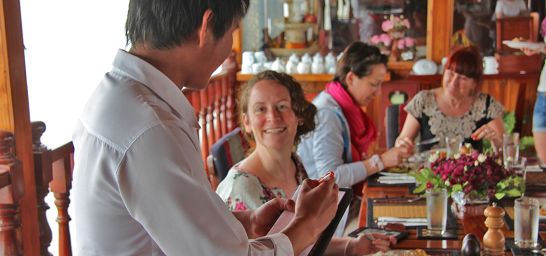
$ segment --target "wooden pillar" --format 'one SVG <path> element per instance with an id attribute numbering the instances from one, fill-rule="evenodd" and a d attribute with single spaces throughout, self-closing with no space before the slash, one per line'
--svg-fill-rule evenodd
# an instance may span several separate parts
<path id="1" fill-rule="evenodd" d="M 426 53 L 427 58 L 436 62 L 436 63 L 440 63 L 442 58 L 448 56 L 451 45 L 451 37 L 453 33 L 453 20 L 454 4 L 455 0 L 428 0 L 427 23 L 427 55 Z"/>
<path id="2" fill-rule="evenodd" d="M 40 255 L 39 240 L 39 231 L 35 182 L 33 163 L 31 132 L 25 65 L 20 6 L 19 0 L 0 1 L 0 103 L 0 130 L 12 132 L 17 140 L 15 144 L 15 152 L 17 159 L 21 160 L 24 179 L 24 188 L 26 192 L 20 203 L 24 254 L 29 255 Z"/>

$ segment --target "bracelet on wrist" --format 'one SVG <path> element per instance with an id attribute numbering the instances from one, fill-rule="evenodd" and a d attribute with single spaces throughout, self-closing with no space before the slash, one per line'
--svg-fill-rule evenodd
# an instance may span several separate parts
<path id="1" fill-rule="evenodd" d="M 383 170 L 385 168 L 384 164 L 381 159 L 379 155 L 375 154 L 370 158 L 371 165 L 379 171 Z"/>

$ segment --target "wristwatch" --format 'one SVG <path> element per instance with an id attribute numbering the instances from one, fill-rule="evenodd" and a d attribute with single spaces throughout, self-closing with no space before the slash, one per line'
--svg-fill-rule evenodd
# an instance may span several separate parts
<path id="1" fill-rule="evenodd" d="M 372 166 L 376 168 L 380 171 L 384 169 L 384 165 L 379 155 L 375 154 L 373 155 L 372 155 L 370 159 L 371 163 Z"/>

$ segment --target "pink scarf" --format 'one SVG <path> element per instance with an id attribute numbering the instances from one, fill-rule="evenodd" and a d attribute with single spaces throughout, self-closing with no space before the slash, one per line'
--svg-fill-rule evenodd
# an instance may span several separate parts
<path id="1" fill-rule="evenodd" d="M 349 125 L 351 136 L 352 149 L 353 161 L 358 161 L 362 159 L 362 154 L 367 152 L 367 150 L 371 143 L 376 139 L 377 135 L 376 128 L 373 122 L 369 117 L 354 100 L 350 94 L 344 89 L 340 82 L 334 81 L 326 84 L 326 92 L 331 95 L 340 106 L 346 119 L 347 119 Z M 355 149 L 359 153 L 355 154 Z"/>

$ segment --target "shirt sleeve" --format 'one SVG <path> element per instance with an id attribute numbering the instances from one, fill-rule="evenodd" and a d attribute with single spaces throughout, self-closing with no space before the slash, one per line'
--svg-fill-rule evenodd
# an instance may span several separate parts
<path id="1" fill-rule="evenodd" d="M 267 201 L 268 198 L 264 195 L 263 188 L 256 177 L 247 173 L 238 171 L 232 168 L 224 180 L 219 185 L 216 192 L 228 206 L 231 211 L 255 210 Z"/>
<path id="2" fill-rule="evenodd" d="M 349 187 L 363 180 L 367 177 L 367 171 L 362 161 L 350 163 L 344 163 L 343 157 L 344 149 L 343 135 L 344 131 L 342 122 L 334 110 L 325 108 L 318 111 L 317 116 L 318 119 L 316 128 L 312 134 L 312 144 L 313 156 L 316 168 L 315 178 L 323 176 L 330 170 L 334 171 L 337 184 L 341 187 Z"/>
<path id="3" fill-rule="evenodd" d="M 244 228 L 218 196 L 211 190 L 204 173 L 203 163 L 194 161 L 200 161 L 199 146 L 195 144 L 186 128 L 163 124 L 151 128 L 133 142 L 118 169 L 117 176 L 119 191 L 126 208 L 134 219 L 138 221 L 166 255 L 293 255 L 291 243 L 285 235 L 279 234 L 254 240 L 249 240 Z"/>
<path id="4" fill-rule="evenodd" d="M 405 108 L 404 108 L 407 113 L 411 114 L 414 118 L 419 119 L 421 118 L 424 107 L 425 93 L 425 91 L 421 91 L 414 96 L 406 106 Z"/>

